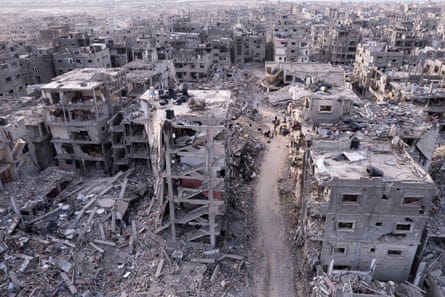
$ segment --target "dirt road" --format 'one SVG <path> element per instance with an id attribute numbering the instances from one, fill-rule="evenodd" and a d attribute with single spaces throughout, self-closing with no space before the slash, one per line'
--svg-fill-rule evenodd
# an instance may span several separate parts
<path id="1" fill-rule="evenodd" d="M 275 297 L 291 297 L 296 296 L 294 285 L 294 281 L 291 254 L 286 240 L 285 223 L 281 207 L 278 186 L 278 181 L 281 174 L 281 170 L 285 164 L 287 151 L 286 144 L 286 139 L 282 136 L 275 136 L 269 145 L 264 157 L 260 174 L 257 181 L 255 213 L 257 236 L 255 243 L 256 250 L 261 253 L 257 264 L 258 270 L 254 272 L 254 296 Z"/>

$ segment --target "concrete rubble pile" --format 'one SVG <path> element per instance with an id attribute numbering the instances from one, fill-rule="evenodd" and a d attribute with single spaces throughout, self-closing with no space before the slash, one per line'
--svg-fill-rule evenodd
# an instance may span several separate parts
<path id="1" fill-rule="evenodd" d="M 155 234 L 153 226 L 160 215 L 155 209 L 156 200 L 152 195 L 152 180 L 146 178 L 150 174 L 140 167 L 118 172 L 115 176 L 86 178 L 51 167 L 37 176 L 20 179 L 8 186 L 0 202 L 0 250 L 1 256 L 0 269 L 0 296 L 54 296 L 127 296 L 125 292 L 140 292 L 140 296 L 189 296 L 212 290 L 216 292 L 232 289 L 236 282 L 230 279 L 238 279 L 244 269 L 244 257 L 214 249 L 209 251 L 206 244 L 191 244 L 183 242 L 179 245 L 171 245 L 160 236 Z"/>
<path id="2" fill-rule="evenodd" d="M 425 243 L 419 255 L 419 265 L 414 280 L 415 283 L 421 285 L 427 289 L 427 296 L 436 296 L 440 297 L 445 295 L 445 276 L 444 272 L 445 266 L 445 245 L 444 241 L 445 235 L 445 217 L 444 196 L 443 191 L 445 186 L 444 182 L 445 172 L 443 167 L 444 155 L 443 145 L 436 150 L 432 163 L 431 170 L 431 175 L 435 182 L 439 190 L 439 194 L 433 202 L 428 219 L 426 232 L 424 233 Z"/>
<path id="3" fill-rule="evenodd" d="M 445 251 L 443 241 L 439 240 L 430 240 L 426 246 L 424 252 L 422 260 L 417 277 L 419 281 L 423 281 L 430 289 L 430 293 L 433 292 L 438 295 L 430 295 L 433 296 L 442 296 L 445 292 L 445 275 L 444 271 L 445 265 L 444 253 Z"/>
<path id="4" fill-rule="evenodd" d="M 432 121 L 425 122 L 426 117 L 421 110 L 415 107 L 415 105 L 406 103 L 392 104 L 383 103 L 383 104 L 366 103 L 354 106 L 351 111 L 351 115 L 343 117 L 338 123 L 321 123 L 316 127 L 319 138 L 334 139 L 342 133 L 351 131 L 358 132 L 362 132 L 368 137 L 375 139 L 381 139 L 396 135 L 407 136 L 413 135 L 420 136 L 426 130 L 432 126 Z M 298 107 L 297 102 L 293 106 Z"/>
<path id="5" fill-rule="evenodd" d="M 358 272 L 357 273 L 351 272 L 349 273 L 335 274 L 330 277 L 324 273 L 314 278 L 311 284 L 313 297 L 352 297 L 357 296 L 366 297 L 364 296 L 373 297 L 423 297 L 425 292 L 419 288 L 407 282 L 401 283 L 395 283 L 391 281 L 385 282 L 377 281 L 372 279 L 369 274 Z"/>
<path id="6" fill-rule="evenodd" d="M 416 108 L 416 105 L 404 103 L 394 104 L 385 104 L 366 104 L 364 108 L 366 113 L 365 116 L 368 121 L 367 134 L 372 137 L 386 137 L 393 136 L 397 134 L 402 134 L 400 136 L 417 134 L 424 132 L 421 130 L 431 124 L 425 123 L 425 116 L 420 108 Z M 394 129 L 400 130 L 395 132 Z"/>
<path id="7" fill-rule="evenodd" d="M 238 122 L 233 125 L 231 129 L 231 141 L 232 155 L 230 159 L 230 163 L 233 167 L 234 175 L 241 178 L 246 181 L 249 181 L 256 177 L 257 173 L 256 164 L 258 154 L 264 149 L 264 145 L 261 140 L 263 128 L 261 126 L 246 119 L 239 119 Z"/>
<path id="8" fill-rule="evenodd" d="M 2 208 L 5 213 L 2 223 L 3 268 L 5 280 L 0 291 L 10 294 L 32 292 L 38 296 L 44 296 L 67 291 L 75 296 L 78 292 L 96 291 L 92 287 L 98 288 L 108 286 L 107 290 L 112 290 L 115 283 L 107 284 L 113 278 L 121 278 L 127 264 L 125 258 L 136 251 L 138 239 L 145 238 L 138 233 L 146 229 L 142 220 L 130 220 L 128 214 L 131 202 L 145 195 L 148 183 L 142 179 L 142 171 L 130 176 L 131 172 L 120 172 L 112 177 L 84 179 L 54 168 L 49 168 L 35 178 L 29 177 L 24 180 L 20 180 L 8 186 Z M 109 269 L 98 268 L 105 263 L 105 267 L 111 259 L 123 261 L 120 265 Z M 25 265 L 20 259 L 25 259 Z"/>

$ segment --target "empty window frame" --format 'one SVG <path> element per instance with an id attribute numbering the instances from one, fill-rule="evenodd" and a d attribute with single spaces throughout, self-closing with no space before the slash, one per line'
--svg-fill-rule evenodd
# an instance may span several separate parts
<path id="1" fill-rule="evenodd" d="M 401 257 L 403 253 L 402 252 L 401 250 L 397 250 L 389 249 L 387 252 L 387 256 L 392 257 Z"/>
<path id="2" fill-rule="evenodd" d="M 412 224 L 401 223 L 397 223 L 395 226 L 394 231 L 397 233 L 406 233 L 411 231 L 412 225 Z"/>
<path id="3" fill-rule="evenodd" d="M 332 111 L 332 106 L 330 105 L 320 105 L 319 108 L 319 112 L 322 113 L 331 113 Z"/>
<path id="4" fill-rule="evenodd" d="M 334 247 L 332 251 L 332 254 L 335 255 L 346 255 L 347 250 L 346 247 Z"/>
<path id="5" fill-rule="evenodd" d="M 402 206 L 411 207 L 418 207 L 421 205 L 423 197 L 417 196 L 406 196 L 402 198 Z"/>
<path id="6" fill-rule="evenodd" d="M 337 230 L 340 231 L 354 231 L 355 223 L 351 221 L 338 221 L 337 224 Z"/>
<path id="7" fill-rule="evenodd" d="M 341 195 L 341 200 L 342 204 L 351 204 L 355 205 L 359 204 L 360 200 L 360 194 L 356 194 L 346 193 Z"/>

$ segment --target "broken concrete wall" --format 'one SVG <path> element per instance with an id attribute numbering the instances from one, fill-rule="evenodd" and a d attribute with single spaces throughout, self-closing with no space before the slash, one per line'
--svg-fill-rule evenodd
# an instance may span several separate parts
<path id="1" fill-rule="evenodd" d="M 70 139 L 79 141 L 83 141 L 100 142 L 107 134 L 105 129 L 107 125 L 105 120 L 99 121 L 95 127 L 84 125 L 65 124 L 61 123 L 58 125 L 54 124 L 50 126 L 53 141 L 57 141 L 63 139 Z"/>
<path id="2" fill-rule="evenodd" d="M 146 128 L 146 124 L 149 118 L 145 107 L 141 108 L 140 102 L 136 101 L 125 107 L 110 120 L 111 141 L 113 150 L 114 170 L 115 171 L 121 168 L 126 168 L 131 164 L 135 162 L 150 165 L 150 148 L 148 136 Z"/>
<path id="3" fill-rule="evenodd" d="M 277 73 L 281 71 L 283 72 L 283 83 L 287 84 L 291 84 L 295 82 L 312 83 L 324 83 L 336 87 L 341 87 L 345 86 L 345 73 L 342 67 L 319 63 L 284 63 L 266 62 L 265 69 L 266 74 Z"/>
<path id="4" fill-rule="evenodd" d="M 323 123 L 336 122 L 340 120 L 342 116 L 348 115 L 350 112 L 352 104 L 352 100 L 344 98 L 335 100 L 333 99 L 326 99 L 308 96 L 304 99 L 303 118 L 306 121 L 310 121 L 314 123 L 318 123 L 323 122 Z"/>
<path id="5" fill-rule="evenodd" d="M 37 170 L 43 170 L 53 164 L 55 152 L 51 142 L 51 137 L 49 129 L 43 121 L 31 121 L 24 123 L 20 121 L 6 126 L 6 128 L 9 134 L 14 141 L 14 143 L 18 141 L 24 142 L 32 160 Z M 41 108 L 40 106 L 35 108 Z"/>
<path id="6" fill-rule="evenodd" d="M 10 146 L 10 140 L 7 135 L 4 129 L 0 129 L 0 190 L 3 190 L 3 185 L 12 181 L 17 178 L 17 171 L 14 162 Z"/>

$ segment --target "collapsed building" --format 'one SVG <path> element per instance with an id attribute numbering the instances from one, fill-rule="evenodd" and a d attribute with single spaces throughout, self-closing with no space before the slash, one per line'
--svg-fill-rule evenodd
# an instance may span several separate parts
<path id="1" fill-rule="evenodd" d="M 100 170 L 109 171 L 111 167 L 111 144 L 109 136 L 108 121 L 114 114 L 114 106 L 121 97 L 122 93 L 127 88 L 125 71 L 117 68 L 103 69 L 83 68 L 85 69 L 76 69 L 63 75 L 54 78 L 52 82 L 42 86 L 42 95 L 46 105 L 47 115 L 47 124 L 50 129 L 53 143 L 57 153 L 56 158 L 60 167 L 69 170 L 93 168 L 93 170 Z"/>
<path id="2" fill-rule="evenodd" d="M 373 73 L 372 68 L 375 67 L 381 71 L 395 69 L 399 69 L 403 64 L 403 58 L 404 54 L 402 52 L 392 49 L 383 42 L 369 41 L 368 42 L 359 44 L 357 47 L 354 66 L 354 75 L 357 81 L 358 86 L 357 87 L 360 92 L 365 93 L 367 91 L 362 89 L 369 86 L 372 74 Z"/>
<path id="3" fill-rule="evenodd" d="M 367 271 L 336 271 L 332 270 L 326 273 L 322 270 L 320 266 L 317 267 L 317 275 L 311 283 L 311 297 L 400 297 L 404 296 L 417 297 L 421 297 L 425 296 L 425 291 L 418 287 L 408 282 L 400 282 L 396 283 L 391 281 L 385 282 L 375 280 L 373 277 L 376 262 L 374 261 Z"/>
<path id="4" fill-rule="evenodd" d="M 0 129 L 0 190 L 4 189 L 4 184 L 8 183 L 14 180 L 17 176 L 17 171 L 15 167 L 14 161 L 9 143 L 10 141 L 7 136 L 4 129 Z"/>
<path id="5" fill-rule="evenodd" d="M 53 164 L 55 154 L 51 141 L 51 136 L 48 128 L 45 122 L 45 112 L 42 104 L 29 97 L 23 97 L 16 99 L 4 100 L 0 106 L 0 128 L 2 136 L 2 156 L 0 159 L 3 164 L 4 174 L 3 178 L 3 183 L 8 183 L 22 175 L 34 174 L 44 169 Z"/>
<path id="6" fill-rule="evenodd" d="M 343 67 L 319 63 L 284 63 L 266 62 L 265 67 L 265 77 L 262 79 L 261 84 L 264 88 L 273 90 L 277 89 L 281 86 L 297 83 L 304 83 L 308 86 L 312 84 L 316 85 L 319 81 L 325 84 L 325 85 L 337 87 L 341 86 L 345 86 L 345 73 Z"/>
<path id="7" fill-rule="evenodd" d="M 141 165 L 152 170 L 157 178 L 155 195 L 162 203 L 158 232 L 170 227 L 174 240 L 179 236 L 189 241 L 201 240 L 214 246 L 224 224 L 223 217 L 226 205 L 225 196 L 229 173 L 227 157 L 230 153 L 226 132 L 228 124 L 227 114 L 231 95 L 229 91 L 192 91 L 171 89 L 167 93 L 155 91 L 152 87 L 136 100 L 121 97 L 129 89 L 125 70 L 113 68 L 105 69 L 85 68 L 74 70 L 58 77 L 41 87 L 43 105 L 31 104 L 28 109 L 18 105 L 19 111 L 13 112 L 13 108 L 4 110 L 12 116 L 2 119 L 1 166 L 2 184 L 15 180 L 21 173 L 30 174 L 32 169 L 37 172 L 51 166 L 55 159 L 60 169 L 72 171 L 77 170 L 87 172 L 117 172 Z"/>
<path id="8" fill-rule="evenodd" d="M 223 226 L 222 217 L 225 210 L 225 194 L 229 167 L 226 162 L 229 151 L 226 132 L 227 124 L 227 111 L 230 98 L 230 91 L 193 91 L 182 94 L 178 99 L 162 99 L 158 100 L 148 91 L 141 97 L 141 101 L 145 102 L 146 114 L 149 118 L 148 134 L 152 167 L 157 178 L 156 192 L 158 197 L 164 201 L 164 206 L 168 206 L 169 220 L 161 228 L 171 228 L 172 236 L 176 240 L 178 232 L 177 228 L 180 224 L 183 228 L 180 233 L 189 241 L 206 239 L 214 247 Z"/>
<path id="9" fill-rule="evenodd" d="M 404 53 L 404 63 L 411 63 L 412 61 L 411 59 L 414 53 L 415 48 L 424 46 L 424 41 L 416 36 L 416 32 L 414 30 L 412 22 L 408 20 L 401 22 L 396 22 L 393 27 L 385 29 L 385 36 L 392 47 Z"/>
<path id="10" fill-rule="evenodd" d="M 148 137 L 146 128 L 147 128 L 148 119 L 147 115 L 143 112 L 140 102 L 130 102 L 110 119 L 110 133 L 112 149 L 113 163 L 113 172 L 116 172 L 120 170 L 128 170 L 130 165 L 137 163 L 144 164 L 148 167 L 150 166 L 150 155 Z"/>

